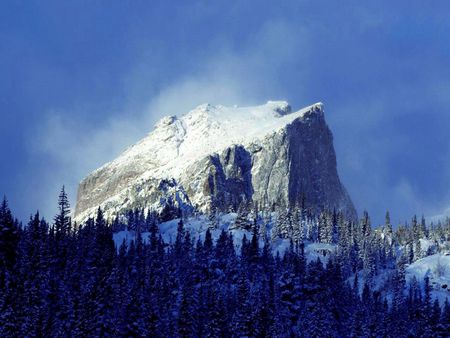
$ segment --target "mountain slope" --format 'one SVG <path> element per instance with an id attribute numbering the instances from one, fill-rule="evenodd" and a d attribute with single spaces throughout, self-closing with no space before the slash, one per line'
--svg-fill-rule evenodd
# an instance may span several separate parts
<path id="1" fill-rule="evenodd" d="M 353 205 L 338 176 L 331 132 L 325 122 L 322 103 L 318 103 L 295 112 L 291 111 L 289 104 L 283 101 L 270 101 L 264 105 L 253 107 L 232 107 L 214 106 L 207 104 L 199 106 L 181 117 L 171 116 L 161 119 L 149 135 L 127 150 L 116 159 L 93 172 L 80 183 L 75 214 L 75 219 L 80 222 L 93 214 L 100 205 L 108 217 L 130 208 L 140 207 L 161 210 L 168 206 L 175 206 L 187 210 L 196 207 L 202 211 L 236 209 L 242 201 L 256 201 L 269 205 L 286 205 L 301 202 L 304 198 L 309 205 L 319 208 L 326 207 L 343 210 L 352 217 L 356 215 Z"/>

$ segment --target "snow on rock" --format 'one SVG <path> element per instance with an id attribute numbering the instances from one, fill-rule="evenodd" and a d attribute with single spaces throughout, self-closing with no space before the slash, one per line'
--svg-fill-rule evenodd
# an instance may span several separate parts
<path id="1" fill-rule="evenodd" d="M 196 207 L 203 212 L 213 208 L 225 211 L 232 207 L 236 208 L 242 200 L 254 200 L 287 204 L 299 201 L 303 195 L 312 206 L 327 207 L 345 210 L 351 217 L 356 215 L 353 205 L 338 176 L 331 132 L 325 122 L 322 103 L 317 103 L 294 112 L 286 101 L 270 101 L 263 105 L 254 107 L 228 107 L 204 104 L 181 116 L 168 116 L 160 120 L 149 135 L 128 149 L 116 159 L 93 172 L 80 183 L 74 219 L 80 222 L 93 215 L 99 206 L 103 208 L 106 216 L 111 217 L 127 209 L 139 207 L 151 209 L 162 209 L 167 204 L 184 208 Z M 163 181 L 175 182 L 170 189 L 161 193 L 160 187 Z"/>
<path id="2" fill-rule="evenodd" d="M 434 247 L 435 245 L 434 241 L 427 239 L 422 238 L 418 240 L 421 242 L 420 243 L 420 247 L 422 252 L 425 253 L 427 253 L 429 249 Z"/>
<path id="3" fill-rule="evenodd" d="M 433 288 L 432 294 L 439 299 L 442 304 L 447 296 L 450 300 L 450 255 L 440 254 L 435 254 L 421 259 L 409 265 L 406 269 L 406 277 L 408 282 L 415 276 L 418 282 L 423 284 L 424 279 L 427 275 L 430 279 L 430 283 Z"/>
<path id="4" fill-rule="evenodd" d="M 322 263 L 326 263 L 332 254 L 335 253 L 336 249 L 336 245 L 332 244 L 322 243 L 311 243 L 305 245 L 305 255 L 308 261 L 315 261 L 319 258 L 322 262 Z"/>

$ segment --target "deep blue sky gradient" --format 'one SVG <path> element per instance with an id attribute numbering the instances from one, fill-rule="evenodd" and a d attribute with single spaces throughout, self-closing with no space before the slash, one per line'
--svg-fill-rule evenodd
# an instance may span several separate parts
<path id="1" fill-rule="evenodd" d="M 295 109 L 320 101 L 325 103 L 326 117 L 333 132 L 340 174 L 359 211 L 367 209 L 376 223 L 383 221 L 385 209 L 390 209 L 394 222 L 407 221 L 414 213 L 432 216 L 441 213 L 450 206 L 450 17 L 450 3 L 446 1 L 364 1 L 287 1 L 283 2 L 179 1 L 2 1 L 0 6 L 0 141 L 2 152 L 0 167 L 0 193 L 6 194 L 15 213 L 25 219 L 38 208 L 49 219 L 56 210 L 56 199 L 61 185 L 66 184 L 74 205 L 77 183 L 89 172 L 109 160 L 150 131 L 157 119 L 164 115 L 184 112 L 204 102 L 247 105 L 263 103 L 272 99 L 287 99 Z"/>

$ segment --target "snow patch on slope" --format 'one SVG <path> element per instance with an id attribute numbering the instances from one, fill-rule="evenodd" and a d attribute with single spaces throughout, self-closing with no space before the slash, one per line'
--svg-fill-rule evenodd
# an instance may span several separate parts
<path id="1" fill-rule="evenodd" d="M 430 283 L 433 288 L 432 295 L 438 298 L 441 303 L 442 304 L 447 296 L 450 300 L 450 255 L 436 254 L 421 259 L 409 265 L 406 269 L 406 274 L 407 282 L 411 280 L 415 276 L 418 282 L 422 284 L 425 277 L 428 276 L 430 280 Z"/>

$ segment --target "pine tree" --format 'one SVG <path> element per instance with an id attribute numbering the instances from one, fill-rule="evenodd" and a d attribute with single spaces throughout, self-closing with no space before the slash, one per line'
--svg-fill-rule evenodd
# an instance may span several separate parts
<path id="1" fill-rule="evenodd" d="M 55 217 L 54 221 L 57 240 L 62 238 L 66 235 L 70 233 L 71 229 L 70 206 L 67 195 L 65 191 L 65 187 L 63 186 L 60 193 L 58 201 L 58 213 Z"/>
<path id="2" fill-rule="evenodd" d="M 293 333 L 299 319 L 300 311 L 300 302 L 299 298 L 301 293 L 300 290 L 300 283 L 298 278 L 292 270 L 287 270 L 281 275 L 279 285 L 281 312 L 280 314 L 283 322 L 285 323 L 286 332 Z"/>
<path id="3" fill-rule="evenodd" d="M 421 237 L 420 227 L 419 226 L 417 221 L 417 217 L 418 216 L 414 215 L 411 221 L 411 228 L 413 237 L 413 241 L 416 241 L 420 239 Z"/>
<path id="4" fill-rule="evenodd" d="M 291 210 L 288 208 L 281 208 L 278 214 L 274 231 L 272 233 L 272 239 L 281 238 L 288 239 L 293 238 L 293 222 Z"/>
<path id="5" fill-rule="evenodd" d="M 192 337 L 196 336 L 196 328 L 195 317 L 196 309 L 195 307 L 196 303 L 195 299 L 194 290 L 191 285 L 187 285 L 182 289 L 181 303 L 179 308 L 178 323 L 178 333 L 180 337 Z"/>
<path id="6" fill-rule="evenodd" d="M 425 217 L 422 215 L 421 221 L 419 227 L 419 229 L 420 237 L 426 239 L 428 237 L 428 233 L 426 224 Z"/>
<path id="7" fill-rule="evenodd" d="M 230 336 L 226 314 L 228 310 L 225 305 L 222 293 L 216 290 L 209 286 L 206 292 L 207 298 L 206 313 L 208 320 L 205 326 L 205 337 L 226 337 Z"/>
<path id="8" fill-rule="evenodd" d="M 244 201 L 243 200 L 240 204 L 238 209 L 237 216 L 233 225 L 233 229 L 237 229 L 250 230 L 252 225 L 252 223 L 248 220 L 249 210 L 249 205 Z"/>
<path id="9" fill-rule="evenodd" d="M 450 303 L 448 298 L 446 298 L 442 311 L 440 323 L 441 323 L 440 327 L 440 331 L 441 331 L 443 336 L 446 336 L 443 334 L 450 332 Z"/>
<path id="10" fill-rule="evenodd" d="M 414 248 L 413 243 L 409 243 L 408 246 L 408 263 L 411 264 L 414 262 L 414 256 L 415 258 L 414 252 Z"/>
<path id="11" fill-rule="evenodd" d="M 240 337 L 250 337 L 255 336 L 255 331 L 252 310 L 253 305 L 251 298 L 249 282 L 243 272 L 238 280 L 236 288 L 236 302 L 235 300 L 236 308 L 233 317 L 232 322 L 232 326 L 233 336 Z"/>
<path id="12" fill-rule="evenodd" d="M 18 259 L 20 262 L 20 252 L 18 247 L 20 238 L 19 226 L 13 218 L 5 196 L 0 207 L 0 337 L 12 337 L 19 336 L 20 324 L 18 320 L 19 318 L 20 301 L 17 297 L 20 295 L 18 285 L 19 277 L 14 268 Z"/>
<path id="13" fill-rule="evenodd" d="M 432 288 L 430 284 L 430 281 L 428 275 L 424 277 L 424 300 L 423 305 L 424 313 L 425 313 L 429 315 L 431 311 L 431 292 Z"/>
<path id="14" fill-rule="evenodd" d="M 0 288 L 4 281 L 3 281 L 5 270 L 3 269 L 11 269 L 16 261 L 17 255 L 17 247 L 19 239 L 19 231 L 17 223 L 13 218 L 12 214 L 8 206 L 7 200 L 5 196 L 0 207 Z"/>
<path id="15" fill-rule="evenodd" d="M 431 310 L 430 317 L 430 323 L 431 329 L 434 333 L 440 323 L 441 315 L 441 308 L 439 302 L 440 301 L 436 298 L 433 303 Z"/>
<path id="16" fill-rule="evenodd" d="M 391 222 L 390 214 L 389 211 L 387 211 L 385 217 L 385 228 L 386 234 L 391 240 L 393 235 L 393 230 Z"/>
<path id="17" fill-rule="evenodd" d="M 421 247 L 421 242 L 419 238 L 415 243 L 414 246 L 414 251 L 413 255 L 414 257 L 414 261 L 416 261 L 422 258 L 423 256 L 422 250 Z"/>

